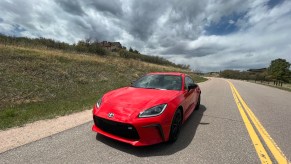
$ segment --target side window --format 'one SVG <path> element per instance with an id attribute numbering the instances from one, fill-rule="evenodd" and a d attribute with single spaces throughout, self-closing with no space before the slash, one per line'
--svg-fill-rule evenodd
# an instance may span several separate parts
<path id="1" fill-rule="evenodd" d="M 187 89 L 189 85 L 190 84 L 194 84 L 194 82 L 190 77 L 186 76 L 185 79 L 185 89 Z"/>

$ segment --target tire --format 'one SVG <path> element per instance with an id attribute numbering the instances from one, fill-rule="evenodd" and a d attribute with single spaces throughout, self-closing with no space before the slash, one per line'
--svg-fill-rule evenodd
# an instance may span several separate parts
<path id="1" fill-rule="evenodd" d="M 176 111 L 172 121 L 170 133 L 169 137 L 169 141 L 167 142 L 172 143 L 173 143 L 177 140 L 179 135 L 180 129 L 182 122 L 183 118 L 182 117 L 182 111 L 180 109 L 176 110 Z"/>
<path id="2" fill-rule="evenodd" d="M 199 110 L 200 105 L 201 95 L 199 95 L 198 101 L 195 107 L 195 110 Z"/>

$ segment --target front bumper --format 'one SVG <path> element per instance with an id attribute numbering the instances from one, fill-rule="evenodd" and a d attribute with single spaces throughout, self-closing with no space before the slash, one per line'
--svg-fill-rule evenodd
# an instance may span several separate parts
<path id="1" fill-rule="evenodd" d="M 116 140 L 130 144 L 134 146 L 145 146 L 160 143 L 168 140 L 168 136 L 170 129 L 170 124 L 167 124 L 163 121 L 159 121 L 158 117 L 153 119 L 149 118 L 146 118 L 138 119 L 130 123 L 125 123 L 114 121 L 107 119 L 106 119 L 93 115 L 94 123 L 93 127 L 92 125 L 92 130 L 103 135 Z"/>

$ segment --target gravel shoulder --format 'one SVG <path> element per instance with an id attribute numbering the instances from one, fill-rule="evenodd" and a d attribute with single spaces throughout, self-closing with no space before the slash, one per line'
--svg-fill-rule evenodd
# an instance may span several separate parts
<path id="1" fill-rule="evenodd" d="M 91 110 L 87 110 L 69 115 L 55 118 L 54 119 L 37 121 L 26 125 L 22 127 L 17 127 L 2 131 L 0 131 L 0 153 L 4 152 L 11 149 L 18 147 L 37 140 L 63 131 L 74 127 L 83 124 L 92 120 L 92 110 L 90 109 Z"/>

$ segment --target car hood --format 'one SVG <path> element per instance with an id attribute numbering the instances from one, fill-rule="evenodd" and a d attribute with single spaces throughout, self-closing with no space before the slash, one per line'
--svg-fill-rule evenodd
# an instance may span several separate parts
<path id="1" fill-rule="evenodd" d="M 166 103 L 170 101 L 176 97 L 182 91 L 170 90 L 149 89 L 129 87 L 125 87 L 109 92 L 103 96 L 102 100 L 102 104 L 98 113 L 98 115 L 108 119 L 108 113 L 114 113 L 114 119 L 121 121 L 126 121 L 131 118 L 138 116 L 139 113 L 154 106 Z"/>

